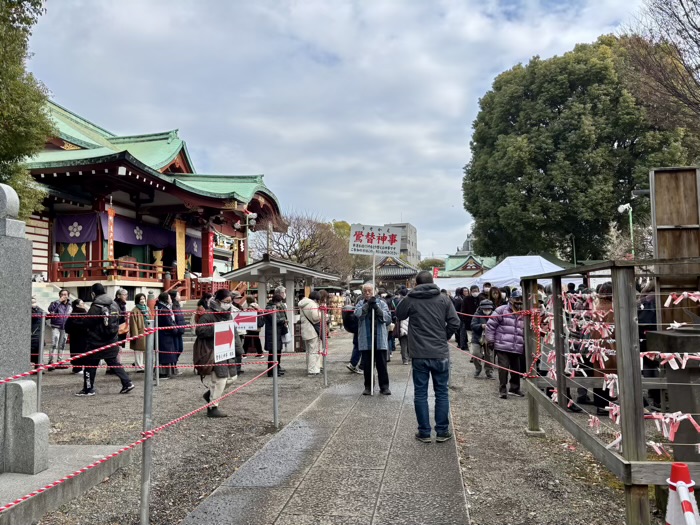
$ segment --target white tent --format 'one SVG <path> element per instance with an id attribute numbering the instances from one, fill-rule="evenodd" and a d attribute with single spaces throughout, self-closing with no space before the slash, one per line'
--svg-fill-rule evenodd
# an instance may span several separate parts
<path id="1" fill-rule="evenodd" d="M 474 280 L 474 284 L 478 285 L 481 289 L 484 283 L 489 282 L 494 286 L 500 287 L 504 286 L 519 287 L 522 276 L 523 277 L 559 271 L 564 269 L 539 256 L 509 256 L 500 263 Z M 580 277 L 563 277 L 562 281 L 563 287 L 571 281 L 577 285 L 583 281 Z M 552 283 L 550 279 L 537 281 L 542 285 L 546 285 Z"/>

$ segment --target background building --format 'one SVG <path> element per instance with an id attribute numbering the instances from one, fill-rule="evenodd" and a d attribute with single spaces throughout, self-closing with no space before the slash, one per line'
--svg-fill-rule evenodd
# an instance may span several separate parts
<path id="1" fill-rule="evenodd" d="M 417 248 L 417 230 L 411 223 L 392 223 L 390 224 L 385 224 L 384 226 L 397 228 L 401 228 L 401 255 L 411 266 L 417 266 L 420 261 L 420 253 Z"/>

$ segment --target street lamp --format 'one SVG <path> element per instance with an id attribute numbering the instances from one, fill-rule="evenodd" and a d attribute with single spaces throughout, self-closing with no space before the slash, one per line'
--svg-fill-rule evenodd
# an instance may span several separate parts
<path id="1" fill-rule="evenodd" d="M 629 224 L 631 244 L 631 253 L 633 260 L 635 257 L 634 239 L 633 224 L 633 215 L 632 207 L 630 203 L 626 203 L 619 206 L 617 211 L 621 214 L 628 212 L 629 220 Z"/>
<path id="2" fill-rule="evenodd" d="M 569 233 L 566 237 L 572 241 L 573 255 L 573 260 L 574 266 L 577 266 L 576 248 L 575 241 L 575 237 L 573 233 Z"/>

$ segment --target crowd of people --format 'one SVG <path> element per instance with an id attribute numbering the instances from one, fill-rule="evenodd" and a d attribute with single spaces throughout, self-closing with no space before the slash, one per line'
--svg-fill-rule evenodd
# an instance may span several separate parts
<path id="1" fill-rule="evenodd" d="M 182 374 L 178 363 L 184 349 L 185 324 L 194 324 L 193 364 L 206 388 L 207 416 L 215 418 L 227 417 L 217 404 L 227 388 L 243 372 L 244 354 L 268 355 L 268 377 L 285 375 L 281 357 L 291 331 L 285 287 L 276 287 L 262 311 L 254 297 L 225 289 L 201 297 L 191 321 L 186 318 L 178 291 L 160 293 L 152 310 L 142 292 L 134 297 L 134 308 L 127 313 L 127 291 L 120 288 L 112 299 L 100 283 L 91 287 L 92 301 L 89 308 L 79 299 L 71 300 L 67 290 L 60 290 L 58 299 L 49 305 L 51 340 L 48 369 L 71 368 L 73 373 L 82 373 L 83 387 L 76 396 L 94 396 L 98 365 L 104 360 L 108 372 L 117 376 L 122 386 L 120 393 L 126 394 L 135 388 L 119 357 L 128 336 L 136 374 L 145 371 L 146 330 L 154 314 L 158 321 L 159 376 L 164 379 Z M 391 395 L 388 364 L 398 343 L 402 364 L 411 364 L 415 395 L 415 408 L 418 425 L 416 440 L 432 442 L 427 399 L 428 382 L 432 379 L 435 396 L 435 429 L 437 443 L 450 439 L 449 422 L 450 339 L 455 338 L 455 346 L 470 353 L 474 377 L 498 381 L 498 395 L 503 399 L 525 396 L 519 385 L 525 372 L 523 293 L 517 288 L 484 285 L 458 288 L 453 296 L 437 287 L 430 272 L 419 272 L 412 290 L 402 285 L 394 292 L 377 293 L 373 283 L 365 283 L 354 305 L 349 298 L 341 316 L 344 328 L 353 334 L 353 350 L 347 369 L 364 376 L 364 396 L 374 394 L 374 371 L 376 367 L 379 395 Z M 614 333 L 594 328 L 583 333 L 574 318 L 612 324 L 612 285 L 608 281 L 594 290 L 569 284 L 564 319 L 566 347 L 579 353 L 589 339 L 600 339 L 599 346 L 614 352 Z M 298 301 L 300 332 L 306 354 L 308 376 L 316 376 L 322 371 L 322 332 L 328 330 L 328 293 L 314 290 Z M 235 352 L 225 361 L 215 361 L 214 338 L 216 323 L 230 321 L 237 312 L 257 312 L 257 330 L 243 330 L 233 323 Z M 606 414 L 609 403 L 614 400 L 604 388 L 582 389 L 573 394 L 568 390 L 562 394 L 571 399 L 568 409 L 579 413 L 582 404 L 594 404 L 599 415 Z M 645 331 L 655 329 L 655 295 L 649 286 L 640 294 L 639 323 L 643 352 Z M 32 363 L 38 364 L 42 311 L 32 298 Z M 546 327 L 553 312 L 551 287 L 539 287 L 538 294 L 541 327 Z M 603 371 L 585 354 L 573 375 L 601 376 Z M 63 364 L 67 337 L 72 357 L 103 347 L 99 352 L 71 361 L 70 367 Z M 644 359 L 644 376 L 658 376 L 658 362 Z M 544 376 L 549 369 L 545 359 L 540 359 L 534 371 Z M 616 361 L 612 355 L 605 366 L 605 373 L 616 373 Z M 651 391 L 646 404 L 658 405 L 659 391 Z M 273 334 L 276 334 L 277 362 L 273 363 Z"/>

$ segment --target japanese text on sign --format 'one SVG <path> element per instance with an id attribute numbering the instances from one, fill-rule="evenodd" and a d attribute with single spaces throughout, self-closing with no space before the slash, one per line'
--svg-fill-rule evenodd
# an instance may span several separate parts
<path id="1" fill-rule="evenodd" d="M 219 322 L 214 325 L 214 338 L 215 362 L 218 363 L 235 357 L 235 340 L 236 334 L 234 321 L 229 321 L 225 322 Z"/>
<path id="2" fill-rule="evenodd" d="M 394 227 L 352 224 L 351 228 L 349 246 L 349 252 L 353 254 L 361 254 L 370 255 L 374 254 L 388 256 L 400 257 L 401 239 L 401 229 Z"/>

